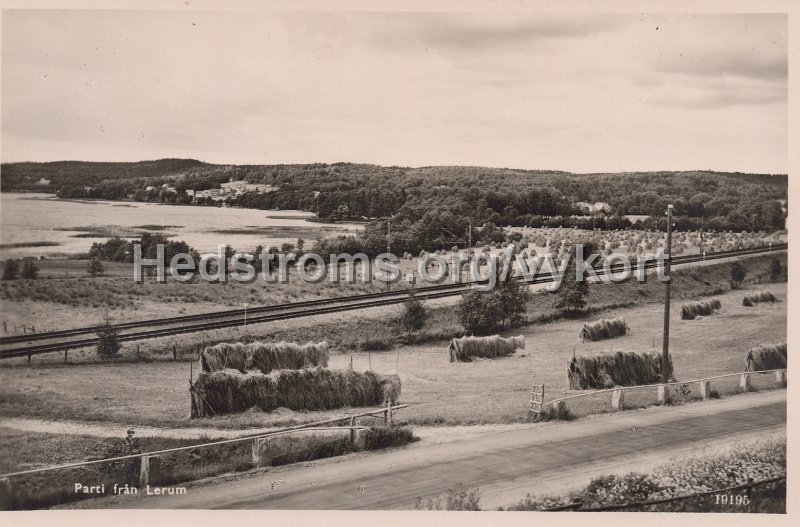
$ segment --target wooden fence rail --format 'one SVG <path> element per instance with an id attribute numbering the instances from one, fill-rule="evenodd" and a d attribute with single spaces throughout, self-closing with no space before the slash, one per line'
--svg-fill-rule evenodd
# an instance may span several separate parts
<path id="1" fill-rule="evenodd" d="M 240 442 L 251 441 L 310 429 L 319 430 L 354 429 L 364 429 L 364 426 L 352 424 L 357 417 L 384 415 L 384 423 L 392 424 L 392 413 L 396 410 L 409 407 L 410 404 L 393 405 L 387 404 L 386 408 L 357 414 L 344 416 L 262 433 L 240 436 L 235 438 L 167 449 L 102 459 L 86 461 L 1 474 L 0 480 L 11 477 L 52 471 L 110 462 L 131 459 L 141 458 L 144 465 L 149 457 L 165 454 Z M 321 426 L 349 420 L 352 425 L 343 427 L 323 427 Z"/>
<path id="2" fill-rule="evenodd" d="M 605 393 L 611 393 L 614 398 L 619 400 L 621 392 L 632 390 L 647 389 L 657 389 L 658 398 L 659 402 L 663 403 L 666 396 L 666 386 L 683 385 L 695 383 L 700 383 L 701 397 L 705 399 L 709 394 L 708 389 L 709 381 L 717 379 L 732 377 L 740 377 L 740 388 L 744 391 L 749 390 L 749 375 L 774 373 L 776 376 L 776 381 L 781 383 L 786 380 L 786 369 L 772 369 L 774 370 L 752 371 L 748 371 L 737 373 L 726 374 L 684 381 L 675 381 L 667 383 L 629 386 L 617 386 L 613 388 L 604 389 L 571 395 L 550 400 L 545 404 L 555 408 L 557 404 L 568 400 Z"/>

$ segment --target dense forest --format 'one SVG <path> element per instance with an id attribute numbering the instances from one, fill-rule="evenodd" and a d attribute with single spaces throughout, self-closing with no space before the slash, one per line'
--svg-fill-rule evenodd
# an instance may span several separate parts
<path id="1" fill-rule="evenodd" d="M 376 246 L 385 244 L 386 220 L 391 217 L 394 243 L 397 251 L 444 245 L 463 245 L 469 225 L 568 226 L 620 229 L 632 226 L 623 215 L 650 216 L 635 227 L 650 229 L 665 229 L 664 213 L 669 203 L 673 204 L 677 230 L 782 230 L 785 214 L 779 200 L 787 200 L 788 176 L 701 171 L 671 172 L 573 174 L 566 172 L 447 166 L 411 168 L 348 163 L 281 165 L 215 165 L 189 159 L 167 159 L 132 163 L 63 162 L 2 164 L 1 191 L 48 191 L 66 198 L 132 199 L 142 201 L 191 202 L 185 191 L 218 188 L 221 183 L 236 180 L 273 185 L 280 189 L 267 193 L 252 192 L 226 198 L 225 205 L 261 209 L 298 209 L 317 212 L 321 220 L 336 221 L 359 219 L 371 220 L 365 235 Z M 606 202 L 611 211 L 589 217 L 576 205 L 580 202 Z M 162 184 L 174 186 L 177 192 L 162 192 Z M 42 178 L 50 181 L 48 185 L 37 184 Z M 206 199 L 203 204 L 223 204 Z"/>

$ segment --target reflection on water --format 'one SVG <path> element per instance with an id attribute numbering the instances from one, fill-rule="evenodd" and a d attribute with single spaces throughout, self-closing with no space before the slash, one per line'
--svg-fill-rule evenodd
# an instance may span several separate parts
<path id="1" fill-rule="evenodd" d="M 314 213 L 281 210 L 269 211 L 247 209 L 168 205 L 152 203 L 71 200 L 60 200 L 49 194 L 30 194 L 0 193 L 0 258 L 13 257 L 85 253 L 95 241 L 103 241 L 112 236 L 137 237 L 145 232 L 160 232 L 176 240 L 183 240 L 201 252 L 216 251 L 217 244 L 226 243 L 238 250 L 251 250 L 258 245 L 278 245 L 302 238 L 308 242 L 323 237 L 359 230 L 363 226 L 356 224 L 328 224 L 305 221 Z"/>

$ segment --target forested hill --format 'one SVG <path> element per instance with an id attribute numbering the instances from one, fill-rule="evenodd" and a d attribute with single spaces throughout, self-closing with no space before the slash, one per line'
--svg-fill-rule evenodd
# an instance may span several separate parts
<path id="1" fill-rule="evenodd" d="M 696 223 L 718 229 L 750 229 L 755 221 L 757 229 L 781 228 L 783 215 L 778 201 L 787 199 L 788 176 L 703 171 L 669 172 L 572 174 L 567 172 L 452 166 L 409 168 L 346 163 L 282 165 L 213 165 L 190 159 L 164 159 L 130 163 L 63 162 L 3 164 L 0 185 L 3 191 L 25 190 L 55 192 L 64 197 L 157 200 L 176 202 L 191 201 L 184 191 L 218 188 L 223 181 L 240 180 L 277 186 L 279 190 L 264 194 L 253 192 L 227 198 L 229 205 L 251 208 L 319 210 L 320 217 L 336 220 L 393 216 L 414 223 L 433 221 L 461 229 L 463 222 L 523 225 L 538 225 L 545 218 L 578 214 L 577 202 L 607 202 L 612 216 L 629 214 L 661 216 L 668 203 L 674 203 L 676 215 L 689 227 Z M 159 187 L 163 184 L 175 186 L 177 193 L 144 193 L 146 186 Z"/>

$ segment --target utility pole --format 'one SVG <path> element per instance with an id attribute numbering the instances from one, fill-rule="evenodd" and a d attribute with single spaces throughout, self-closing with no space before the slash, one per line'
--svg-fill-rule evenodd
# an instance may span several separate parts
<path id="1" fill-rule="evenodd" d="M 471 265 L 473 256 L 472 251 L 472 225 L 470 219 L 468 230 L 468 248 L 467 257 L 469 262 L 467 272 L 467 289 L 469 289 L 471 282 Z"/>
<path id="2" fill-rule="evenodd" d="M 669 380 L 669 373 L 668 369 L 669 359 L 669 325 L 671 294 L 671 279 L 670 268 L 672 232 L 672 215 L 673 205 L 669 203 L 667 211 L 667 237 L 665 249 L 666 255 L 665 266 L 666 274 L 665 272 L 666 279 L 664 313 L 663 336 L 663 351 L 661 368 L 662 370 L 662 383 L 666 384 Z"/>
<path id="3" fill-rule="evenodd" d="M 391 246 L 390 248 L 391 240 L 391 222 L 389 219 L 387 222 L 387 255 L 392 253 L 391 252 Z M 391 291 L 390 290 L 391 285 L 388 279 L 386 283 L 387 291 Z"/>

